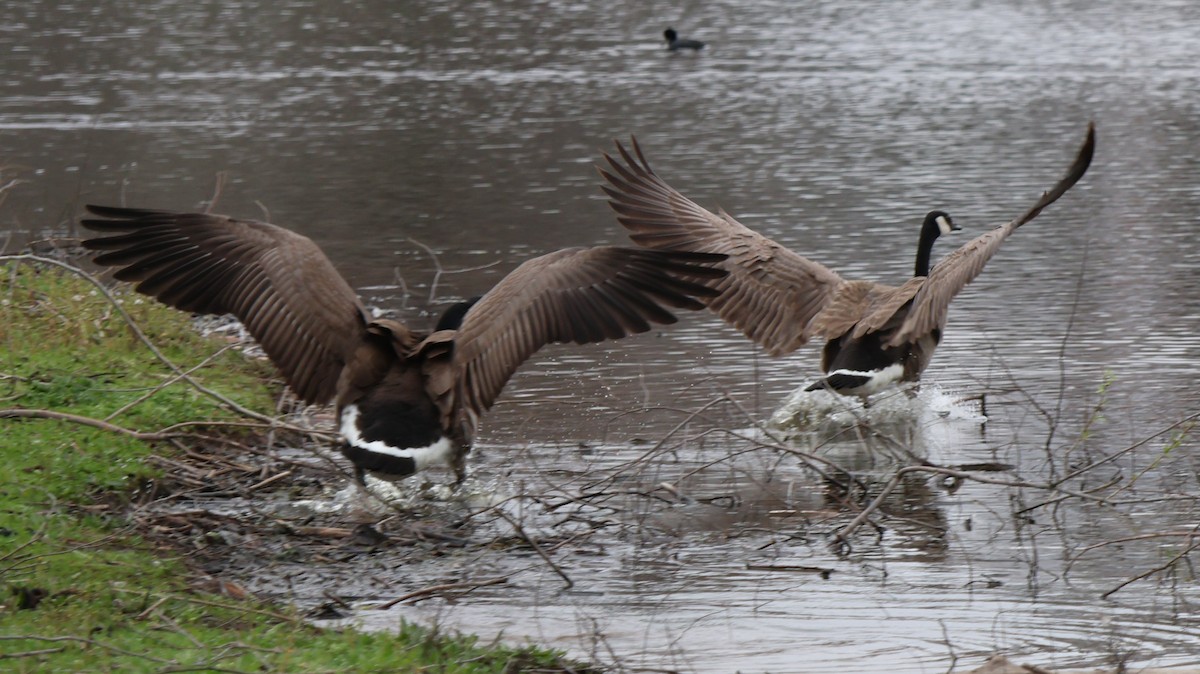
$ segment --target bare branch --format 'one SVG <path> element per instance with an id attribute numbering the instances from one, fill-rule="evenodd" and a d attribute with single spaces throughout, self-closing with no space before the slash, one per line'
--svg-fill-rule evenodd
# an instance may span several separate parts
<path id="1" fill-rule="evenodd" d="M 244 416 L 269 423 L 275 423 L 275 419 L 248 409 L 226 397 L 205 387 L 188 375 L 178 366 L 164 355 L 144 333 L 122 305 L 99 279 L 79 268 L 64 262 L 31 254 L 0 255 L 0 262 L 17 261 L 26 261 L 58 267 L 82 278 L 97 288 L 119 313 L 139 341 L 143 343 L 160 362 L 198 391 Z"/>
<path id="2" fill-rule="evenodd" d="M 389 609 L 400 603 L 416 599 L 425 598 L 432 595 L 450 592 L 461 594 L 483 587 L 507 583 L 509 576 L 502 576 L 478 581 L 434 585 L 411 592 L 374 607 L 377 611 Z"/>

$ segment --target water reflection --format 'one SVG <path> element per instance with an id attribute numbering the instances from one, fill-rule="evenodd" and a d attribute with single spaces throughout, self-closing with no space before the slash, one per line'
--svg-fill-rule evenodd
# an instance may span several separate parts
<path id="1" fill-rule="evenodd" d="M 217 172 L 229 172 L 217 210 L 270 219 L 311 235 L 370 299 L 421 325 L 441 303 L 480 292 L 526 259 L 559 247 L 623 241 L 591 168 L 611 138 L 635 133 L 676 188 L 850 277 L 902 281 L 922 214 L 943 207 L 972 235 L 1014 216 L 1061 170 L 1062 149 L 1091 118 L 1100 129 L 1097 159 L 1067 208 L 1056 208 L 1011 238 L 978 280 L 956 299 L 943 344 L 925 377 L 943 390 L 989 394 L 987 432 L 957 432 L 931 444 L 931 461 L 1003 461 L 1031 480 L 1120 451 L 1200 408 L 1200 393 L 1188 373 L 1200 351 L 1200 244 L 1194 234 L 1200 199 L 1195 148 L 1200 146 L 1194 10 L 1189 2 L 948 3 L 722 1 L 668 8 L 623 0 L 595 5 L 554 0 L 345 4 L 294 0 L 281 4 L 118 1 L 100 6 L 74 2 L 10 3 L 0 8 L 6 94 L 0 102 L 0 164 L 24 166 L 0 213 L 17 238 L 68 232 L 84 201 L 190 209 L 212 200 Z M 1138 662 L 1180 663 L 1197 650 L 1193 590 L 1142 583 L 1100 607 L 1095 595 L 1162 560 L 1152 548 L 1130 548 L 1110 565 L 1081 563 L 1063 581 L 1067 551 L 1189 517 L 1187 501 L 1109 512 L 1099 505 L 1068 504 L 1016 521 L 1011 511 L 1038 503 L 1038 494 L 971 483 L 951 495 L 926 484 L 910 485 L 909 524 L 896 518 L 858 558 L 833 559 L 815 533 L 836 511 L 810 473 L 775 453 L 747 452 L 751 464 L 680 479 L 700 461 L 719 461 L 746 446 L 708 439 L 680 446 L 635 481 L 640 489 L 680 483 L 695 505 L 635 499 L 647 537 L 570 565 L 591 587 L 565 595 L 530 571 L 530 595 L 484 594 L 442 616 L 471 630 L 491 625 L 575 648 L 615 649 L 632 665 L 715 671 L 812 671 L 945 669 L 949 641 L 959 655 L 1002 651 L 1046 664 L 1092 666 L 1119 650 Z M 743 429 L 769 417 L 792 389 L 816 376 L 816 349 L 772 361 L 707 316 L 691 314 L 670 330 L 598 349 L 550 349 L 521 371 L 481 431 L 480 472 L 514 482 L 559 483 L 558 469 L 584 478 L 636 457 L 701 407 L 707 428 Z M 1194 490 L 1193 441 L 1171 446 L 1166 435 L 1146 444 L 1146 452 L 1172 447 L 1123 497 L 1184 496 Z M 667 24 L 710 43 L 702 53 L 675 59 L 660 41 Z M 834 566 L 832 577 L 748 570 L 746 561 Z M 1130 476 L 1151 462 L 1113 461 L 1113 475 Z M 919 430 L 936 440 L 946 427 L 932 421 Z M 726 396 L 739 405 L 705 405 Z"/>

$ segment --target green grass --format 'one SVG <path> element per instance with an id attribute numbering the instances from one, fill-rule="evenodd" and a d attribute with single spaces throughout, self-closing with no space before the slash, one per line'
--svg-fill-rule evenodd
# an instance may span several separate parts
<path id="1" fill-rule="evenodd" d="M 82 279 L 54 268 L 41 268 L 28 263 L 0 267 L 3 291 L 0 297 L 0 370 L 3 406 L 53 410 L 101 419 L 133 430 L 154 431 L 177 423 L 199 420 L 233 420 L 235 415 L 190 386 L 178 382 L 156 393 L 154 389 L 173 378 L 173 373 L 141 344 L 104 295 Z M 133 481 L 153 474 L 143 462 L 151 447 L 106 431 L 55 421 L 6 421 L 2 441 L 6 469 L 2 487 L 36 484 L 55 498 L 77 498 L 97 490 L 120 490 Z M 203 361 L 220 347 L 194 332 L 186 315 L 129 292 L 118 296 L 127 312 L 168 358 L 186 369 Z M 230 349 L 194 375 L 242 405 L 264 411 L 272 409 L 270 390 L 262 381 L 272 373 L 269 364 L 247 359 Z M 133 403 L 137 403 L 117 416 L 110 416 Z"/>
<path id="2" fill-rule="evenodd" d="M 468 637 L 445 637 L 409 624 L 389 634 L 319 629 L 297 619 L 290 609 L 195 591 L 187 566 L 138 537 L 118 506 L 137 486 L 158 475 L 146 459 L 152 453 L 170 455 L 169 445 L 151 446 L 122 434 L 58 420 L 0 418 L 0 635 L 0 670 L 22 672 L 90 672 L 227 671 L 278 672 L 376 671 L 479 672 L 563 671 L 557 655 L 546 651 L 480 645 Z M 0 408 L 44 409 L 90 417 L 138 431 L 156 431 L 184 421 L 235 420 L 237 415 L 182 381 L 163 387 L 174 375 L 140 342 L 104 295 L 76 275 L 26 262 L 0 265 Z M 126 291 L 117 298 L 166 356 L 186 370 L 219 352 L 221 344 L 198 336 L 185 315 Z M 272 367 L 229 349 L 193 375 L 207 386 L 247 408 L 268 414 L 273 405 Z"/>

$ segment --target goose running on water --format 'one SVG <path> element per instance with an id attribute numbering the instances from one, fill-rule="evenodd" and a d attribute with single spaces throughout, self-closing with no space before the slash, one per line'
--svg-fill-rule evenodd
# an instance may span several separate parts
<path id="1" fill-rule="evenodd" d="M 424 335 L 393 319 L 373 318 L 323 252 L 309 238 L 269 223 L 213 215 L 87 205 L 94 217 L 81 220 L 83 227 L 107 235 L 83 241 L 99 265 L 116 267 L 116 279 L 137 283 L 136 290 L 176 309 L 203 314 L 233 314 L 247 327 L 299 398 L 308 403 L 336 402 L 342 452 L 353 464 L 360 483 L 366 472 L 388 479 L 399 479 L 437 463 L 449 464 L 460 483 L 466 475 L 465 461 L 480 417 L 491 405 L 515 370 L 544 344 L 571 342 L 581 344 L 621 338 L 676 321 L 672 309 L 698 309 L 717 292 L 706 287 L 727 273 L 714 267 L 725 255 L 612 247 L 562 249 L 524 262 L 479 299 L 451 306 L 433 333 Z"/>
<path id="2" fill-rule="evenodd" d="M 918 242 L 914 276 L 900 287 L 843 278 L 831 269 L 749 229 L 723 211 L 709 212 L 670 186 L 653 171 L 636 140 L 631 138 L 632 152 L 617 140 L 619 160 L 605 152 L 608 168 L 600 168 L 612 208 L 634 242 L 651 250 L 726 253 L 729 275 L 714 284 L 718 295 L 704 299 L 709 309 L 775 356 L 790 353 L 813 338 L 825 339 L 821 360 L 822 379 L 807 387 L 866 397 L 898 382 L 917 381 L 929 363 L 945 327 L 950 301 L 979 273 L 1007 237 L 1065 194 L 1087 171 L 1095 151 L 1095 127 L 1089 123 L 1085 140 L 1064 177 L 1017 218 L 978 236 L 953 251 L 930 270 L 930 256 L 934 240 L 959 228 L 945 211 L 932 211 L 924 218 Z"/>

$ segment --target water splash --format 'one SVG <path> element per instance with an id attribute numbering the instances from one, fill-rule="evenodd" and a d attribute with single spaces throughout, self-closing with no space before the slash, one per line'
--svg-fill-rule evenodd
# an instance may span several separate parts
<path id="1" fill-rule="evenodd" d="M 300 513 L 344 515 L 353 518 L 378 518 L 393 515 L 398 511 L 431 513 L 448 509 L 459 509 L 466 506 L 472 509 L 491 507 L 503 500 L 503 495 L 497 491 L 496 486 L 470 477 L 458 486 L 419 475 L 396 481 L 378 479 L 368 474 L 366 487 L 353 481 L 347 481 L 337 490 L 330 489 L 319 498 L 290 501 L 284 506 L 291 515 Z"/>
<path id="2" fill-rule="evenodd" d="M 915 462 L 950 460 L 971 442 L 963 442 L 964 434 L 974 436 L 986 421 L 978 401 L 945 391 L 931 385 L 910 385 L 873 396 L 865 403 L 857 397 L 848 397 L 825 391 L 797 390 L 790 394 L 768 422 L 770 427 L 789 442 L 834 462 L 848 470 L 877 471 Z"/>
<path id="3" fill-rule="evenodd" d="M 875 396 L 864 402 L 861 398 L 836 394 L 825 390 L 807 391 L 801 388 L 793 391 L 771 417 L 769 425 L 786 434 L 836 430 L 856 426 L 884 427 L 902 423 L 920 422 L 928 418 L 938 418 L 984 424 L 987 420 L 981 409 L 980 399 L 944 391 L 935 385 L 908 385 Z"/>

